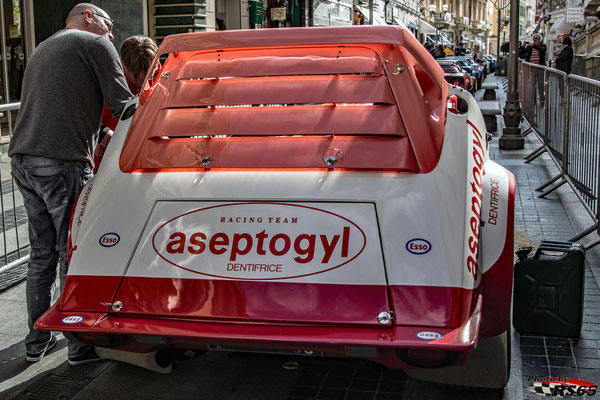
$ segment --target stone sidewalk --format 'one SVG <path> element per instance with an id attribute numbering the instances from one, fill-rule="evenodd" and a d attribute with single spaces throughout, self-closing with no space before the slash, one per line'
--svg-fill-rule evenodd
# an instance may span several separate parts
<path id="1" fill-rule="evenodd" d="M 499 132 L 494 134 L 494 139 L 490 144 L 490 157 L 513 172 L 516 178 L 515 225 L 515 247 L 524 246 L 538 246 L 542 240 L 553 240 L 566 241 L 592 224 L 592 220 L 568 185 L 563 186 L 543 199 L 539 198 L 535 188 L 546 182 L 559 171 L 547 153 L 528 164 L 524 163 L 523 157 L 539 146 L 540 142 L 532 133 L 527 136 L 525 149 L 506 151 L 498 149 L 498 142 L 503 124 L 499 117 Z M 518 346 L 513 346 L 513 350 L 520 352 L 523 387 L 532 386 L 528 379 L 532 376 L 559 376 L 584 379 L 600 385 L 600 293 L 598 285 L 600 252 L 600 245 L 587 252 L 584 295 L 584 320 L 580 340 L 576 340 L 520 334 L 513 331 L 513 339 L 516 339 Z M 540 399 L 539 395 L 531 393 L 524 388 L 524 399 Z M 505 94 L 500 88 L 499 93 L 502 103 L 505 99 Z M 584 243 L 594 238 L 593 234 L 581 241 Z M 501 81 L 498 77 L 499 87 L 502 88 Z"/>

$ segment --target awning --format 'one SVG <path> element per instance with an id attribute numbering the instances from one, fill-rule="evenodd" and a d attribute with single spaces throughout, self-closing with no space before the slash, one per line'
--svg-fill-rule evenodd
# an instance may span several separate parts
<path id="1" fill-rule="evenodd" d="M 428 35 L 426 36 L 427 40 L 428 40 L 436 44 L 450 45 L 451 43 L 447 38 L 440 34 L 438 34 L 438 39 L 440 40 L 436 40 L 436 36 L 434 35 Z"/>
<path id="2" fill-rule="evenodd" d="M 550 28 L 549 32 L 550 34 L 554 33 L 555 34 L 562 34 L 568 32 L 569 32 L 575 27 L 575 23 L 566 22 L 566 18 L 564 17 L 559 17 L 555 22 Z"/>
<path id="3" fill-rule="evenodd" d="M 437 31 L 435 27 L 434 27 L 428 23 L 422 20 L 420 22 L 420 27 L 419 32 L 427 35 L 429 34 L 433 34 L 435 35 Z"/>
<path id="4" fill-rule="evenodd" d="M 382 17 L 374 10 L 373 13 L 373 25 L 387 26 L 388 25 Z M 363 7 L 357 6 L 355 6 L 358 10 L 365 18 L 365 22 L 369 22 L 369 10 Z"/>
<path id="5" fill-rule="evenodd" d="M 419 21 L 418 19 L 414 19 L 410 21 L 409 22 L 409 27 L 413 28 L 418 30 L 419 26 Z"/>

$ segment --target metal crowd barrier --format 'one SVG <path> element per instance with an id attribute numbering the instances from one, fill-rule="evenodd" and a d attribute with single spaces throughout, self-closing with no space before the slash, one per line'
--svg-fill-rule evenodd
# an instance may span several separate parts
<path id="1" fill-rule="evenodd" d="M 2 234 L 0 245 L 0 273 L 1 273 L 25 263 L 29 260 L 29 255 L 26 254 L 29 247 L 29 241 L 27 230 L 26 214 L 23 205 L 22 199 L 19 191 L 10 175 L 10 168 L 8 165 L 8 158 L 0 153 L 0 202 Z M 8 136 L 11 137 L 13 132 L 13 112 L 19 109 L 21 103 L 11 103 L 7 104 L 0 104 L 0 111 L 6 118 L 6 126 L 2 123 L 1 130 L 8 129 Z"/>
<path id="2" fill-rule="evenodd" d="M 523 104 L 522 109 L 524 115 L 533 131 L 537 133 L 545 131 L 544 106 L 544 85 L 545 69 L 543 66 L 535 65 L 523 62 L 522 66 L 527 64 L 527 68 L 523 67 L 522 70 L 521 86 L 522 100 Z M 538 133 L 538 137 L 542 138 Z"/>
<path id="3" fill-rule="evenodd" d="M 561 71 L 523 62 L 521 73 L 522 106 L 523 114 L 530 126 L 528 131 L 533 131 L 542 142 L 541 146 L 525 157 L 527 163 L 547 152 L 561 172 L 535 190 L 543 192 L 538 197 L 544 197 L 567 182 L 570 186 L 594 221 L 593 225 L 569 240 L 577 241 L 593 232 L 600 234 L 600 215 L 599 211 L 600 185 L 600 81 L 574 75 L 567 75 Z M 588 249 L 600 243 L 600 236 L 586 245 Z"/>

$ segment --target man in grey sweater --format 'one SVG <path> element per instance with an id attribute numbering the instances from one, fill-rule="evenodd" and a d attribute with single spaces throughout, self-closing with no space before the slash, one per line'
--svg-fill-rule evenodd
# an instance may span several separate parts
<path id="1" fill-rule="evenodd" d="M 22 194 L 28 218 L 31 250 L 26 286 L 29 332 L 25 339 L 27 362 L 37 362 L 56 345 L 56 339 L 51 333 L 34 330 L 34 323 L 50 306 L 58 263 L 61 290 L 67 273 L 67 239 L 70 214 L 79 191 L 91 177 L 93 165 L 93 151 L 99 132 L 103 103 L 107 105 L 115 117 L 119 116 L 131 95 L 124 77 L 118 54 L 110 41 L 113 21 L 103 9 L 88 3 L 82 3 L 75 6 L 68 15 L 65 27 L 37 46 L 27 65 L 23 81 L 21 105 L 9 150 L 13 176 Z M 69 364 L 75 365 L 99 359 L 92 347 L 77 342 L 69 337 Z"/>

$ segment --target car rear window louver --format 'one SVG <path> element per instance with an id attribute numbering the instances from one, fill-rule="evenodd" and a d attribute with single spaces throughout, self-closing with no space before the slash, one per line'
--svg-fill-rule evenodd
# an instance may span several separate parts
<path id="1" fill-rule="evenodd" d="M 167 58 L 157 78 L 146 86 L 141 96 L 141 104 L 132 122 L 120 159 L 121 169 L 125 172 L 137 172 L 178 169 L 313 169 L 331 168 L 417 172 L 420 167 L 415 157 L 398 104 L 397 96 L 390 86 L 391 67 L 371 45 L 296 46 L 172 52 Z M 325 162 L 333 151 L 337 158 L 332 165 Z M 421 75 L 417 79 L 429 79 Z"/>

